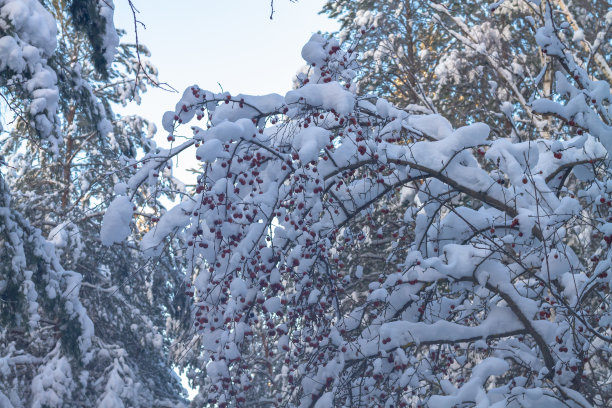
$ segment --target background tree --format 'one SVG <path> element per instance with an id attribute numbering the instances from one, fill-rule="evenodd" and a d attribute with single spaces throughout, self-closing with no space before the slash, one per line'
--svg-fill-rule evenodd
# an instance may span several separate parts
<path id="1" fill-rule="evenodd" d="M 1 259 L 13 259 L 2 273 L 3 362 L 1 394 L 15 406 L 175 406 L 183 401 L 182 388 L 173 371 L 168 351 L 173 337 L 180 334 L 179 320 L 187 298 L 183 293 L 183 273 L 177 257 L 144 260 L 133 242 L 109 249 L 100 244 L 99 234 L 102 217 L 113 195 L 122 191 L 118 181 L 133 176 L 144 154 L 159 150 L 151 138 L 156 128 L 141 117 L 115 115 L 114 106 L 138 99 L 148 86 L 158 84 L 156 68 L 143 58 L 149 55 L 146 47 L 119 43 L 119 35 L 112 22 L 112 1 L 8 1 L 0 2 L 1 54 L 2 95 L 16 118 L 0 144 L 6 161 L 2 178 L 6 217 L 3 224 L 5 253 Z M 132 203 L 136 211 L 134 239 L 148 229 L 148 223 L 158 215 L 140 210 L 146 203 L 159 213 L 164 207 L 145 190 Z M 149 175 L 153 191 L 159 178 L 168 191 L 175 187 L 169 169 Z"/>
<path id="2" fill-rule="evenodd" d="M 529 102 L 538 95 L 550 96 L 554 83 L 554 72 L 558 69 L 557 62 L 541 53 L 535 41 L 535 30 L 542 25 L 546 6 L 552 7 L 558 18 L 559 35 L 573 45 L 573 49 L 585 63 L 589 73 L 599 79 L 611 81 L 609 32 L 610 26 L 607 4 L 595 1 L 574 1 L 568 4 L 563 0 L 544 2 L 523 1 L 488 3 L 452 1 L 424 2 L 416 0 L 384 2 L 373 0 L 327 2 L 322 11 L 341 22 L 340 37 L 350 39 L 360 53 L 360 86 L 365 90 L 373 90 L 401 106 L 413 104 L 423 105 L 433 112 L 439 112 L 456 125 L 468 119 L 483 121 L 502 134 L 514 133 L 523 140 L 535 137 L 543 128 L 533 128 L 543 118 L 532 115 Z M 526 36 L 515 34 L 524 30 L 532 35 Z"/>

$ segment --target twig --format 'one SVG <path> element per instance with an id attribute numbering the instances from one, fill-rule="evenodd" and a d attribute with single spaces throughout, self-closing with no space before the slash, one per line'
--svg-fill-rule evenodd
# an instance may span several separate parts
<path id="1" fill-rule="evenodd" d="M 138 84 L 138 78 L 141 71 L 144 75 L 154 86 L 166 91 L 178 93 L 178 90 L 177 90 L 166 82 L 158 82 L 151 77 L 145 70 L 141 60 L 141 56 L 140 52 L 138 32 L 138 24 L 142 25 L 142 27 L 146 29 L 146 25 L 136 18 L 139 12 L 134 5 L 132 0 L 128 0 L 128 3 L 132 12 L 134 25 L 135 42 L 136 48 L 136 53 L 138 61 L 138 66 L 135 77 L 136 85 Z M 137 86 L 134 86 L 132 93 L 132 97 L 135 94 Z"/>

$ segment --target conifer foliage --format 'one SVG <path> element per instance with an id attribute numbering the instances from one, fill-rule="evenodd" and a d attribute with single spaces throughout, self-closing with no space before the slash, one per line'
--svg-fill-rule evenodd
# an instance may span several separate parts
<path id="1" fill-rule="evenodd" d="M 133 241 L 109 249 L 100 244 L 99 233 L 104 211 L 120 188 L 116 180 L 133 172 L 139 156 L 157 148 L 151 137 L 156 129 L 140 116 L 116 116 L 112 107 L 138 98 L 156 80 L 156 69 L 146 59 L 148 49 L 118 42 L 121 34 L 113 25 L 113 1 L 71 1 L 1 0 L 0 5 L 0 94 L 4 100 L 2 122 L 9 122 L 0 137 L 2 160 L 0 171 L 0 403 L 1 407 L 128 406 L 179 406 L 184 402 L 183 390 L 173 370 L 168 350 L 188 297 L 174 294 L 184 281 L 180 263 L 168 258 L 156 260 L 144 260 Z M 157 206 L 145 193 L 133 199 L 131 206 Z M 168 187 L 172 182 L 168 170 L 160 177 Z M 143 230 L 135 228 L 131 239 L 137 239 Z M 154 215 L 141 212 L 141 221 Z"/>

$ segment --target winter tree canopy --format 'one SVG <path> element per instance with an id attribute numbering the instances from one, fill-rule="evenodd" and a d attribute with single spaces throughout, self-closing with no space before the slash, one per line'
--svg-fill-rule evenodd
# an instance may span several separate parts
<path id="1" fill-rule="evenodd" d="M 40 400 L 39 405 L 60 406 L 62 401 L 88 400 L 103 406 L 179 404 L 183 399 L 171 383 L 165 389 L 154 382 L 168 376 L 159 363 L 155 380 L 145 372 L 147 358 L 159 359 L 169 350 L 198 393 L 191 403 L 194 407 L 608 407 L 612 403 L 611 369 L 612 185 L 609 152 L 612 151 L 612 109 L 609 76 L 611 12 L 593 9 L 600 20 L 582 33 L 577 21 L 563 1 L 505 1 L 458 7 L 451 2 L 414 2 L 419 25 L 444 27 L 445 33 L 419 33 L 418 43 L 430 38 L 437 57 L 429 61 L 439 76 L 420 86 L 423 72 L 407 72 L 410 91 L 398 97 L 401 74 L 385 78 L 383 57 L 374 45 L 386 26 L 371 22 L 392 17 L 395 11 L 380 4 L 407 2 L 354 2 L 383 14 L 348 13 L 343 42 L 317 33 L 300 49 L 306 64 L 286 94 L 249 95 L 189 87 L 161 120 L 170 148 L 161 148 L 141 133 L 144 121 L 130 127 L 96 127 L 101 145 L 88 155 L 99 175 L 113 173 L 103 187 L 88 188 L 90 200 L 50 217 L 67 236 L 90 236 L 81 250 L 104 261 L 107 272 L 140 261 L 157 278 L 143 277 L 142 267 L 129 274 L 130 291 L 112 292 L 134 309 L 112 314 L 112 303 L 102 308 L 107 314 L 88 307 L 92 298 L 82 291 L 89 272 L 73 260 L 79 244 L 47 240 L 40 233 L 48 227 L 43 220 L 34 228 L 26 218 L 49 220 L 11 202 L 45 196 L 49 201 L 82 203 L 81 188 L 67 192 L 43 186 L 28 195 L 17 174 L 3 176 L 1 375 L 21 387 L 16 393 L 0 387 L 0 402 L 17 406 Z M 45 110 L 27 104 L 23 128 L 43 137 L 36 145 L 41 159 L 31 160 L 31 168 L 68 164 L 61 160 L 76 127 L 55 111 L 58 97 Z M 18 328 L 31 336 L 42 328 L 38 310 L 55 313 L 60 331 L 69 324 L 78 327 L 57 340 L 43 336 L 37 350 L 12 334 Z M 189 155 L 199 163 L 196 184 L 184 187 L 172 179 L 173 158 Z M 112 80 L 128 67 L 97 76 L 108 42 L 92 41 L 89 84 Z M 109 316 L 142 316 L 140 327 L 125 317 L 130 334 L 143 333 L 140 347 L 113 333 Z M 95 219 L 98 236 L 75 222 L 60 224 L 61 216 L 86 222 L 91 207 L 101 212 Z M 24 75 L 37 72 L 26 64 L 0 65 L 2 75 Z M 118 277 L 94 278 L 92 291 L 112 291 Z M 21 34 L 8 34 L 13 52 L 27 55 Z M 51 66 L 52 43 L 36 67 L 43 71 Z M 59 349 L 70 339 L 81 353 L 71 354 Z M 461 103 L 462 97 L 482 105 L 480 114 Z M 95 366 L 102 353 L 112 369 Z M 352 2 L 337 1 L 336 17 Z M 109 114 L 110 106 L 100 102 L 98 114 Z M 164 197 L 175 198 L 168 210 L 161 205 Z M 10 159 L 19 158 L 22 149 L 12 147 Z M 476 88 L 462 89 L 462 75 Z M 91 92 L 89 101 L 103 101 L 104 96 Z M 155 357 L 139 355 L 156 347 Z M 500 54 L 504 46 L 517 54 Z M 604 27 L 586 39 L 593 27 Z M 76 382 L 92 387 L 82 392 Z M 23 383 L 35 376 L 29 389 Z M 130 380 L 142 388 L 130 389 Z"/>

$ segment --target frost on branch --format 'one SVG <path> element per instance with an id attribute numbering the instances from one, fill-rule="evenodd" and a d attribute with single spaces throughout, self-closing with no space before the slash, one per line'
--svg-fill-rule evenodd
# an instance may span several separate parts
<path id="1" fill-rule="evenodd" d="M 141 243 L 143 249 L 157 255 L 170 234 L 180 237 L 191 274 L 185 293 L 193 298 L 193 345 L 182 350 L 184 358 L 206 366 L 193 380 L 201 389 L 196 404 L 243 406 L 252 400 L 290 406 L 453 406 L 476 403 L 480 406 L 505 406 L 515 401 L 544 406 L 586 406 L 601 397 L 588 386 L 605 387 L 610 334 L 608 256 L 612 227 L 595 221 L 590 228 L 604 240 L 585 240 L 586 210 L 608 211 L 610 190 L 600 167 L 608 152 L 593 133 L 560 140 L 538 139 L 520 143 L 504 137 L 493 138 L 486 124 L 476 123 L 456 128 L 439 115 L 412 115 L 375 96 L 357 94 L 351 82 L 356 68 L 351 51 L 315 35 L 302 51 L 310 67 L 298 88 L 284 95 L 250 96 L 212 93 L 194 86 L 187 89 L 173 112 L 165 113 L 163 126 L 173 141 L 176 129 L 189 123 L 194 136 L 174 148 L 149 157 L 150 166 L 163 167 L 169 158 L 192 147 L 202 167 L 192 193 L 151 227 Z M 353 255 L 376 240 L 391 239 L 390 250 L 375 267 L 347 269 Z M 401 219 L 384 218 L 391 207 L 404 209 Z M 133 177 L 129 188 L 136 189 L 150 167 Z M 589 261 L 582 252 L 594 250 L 597 256 Z M 573 181 L 571 188 L 565 185 L 570 173 Z"/>

